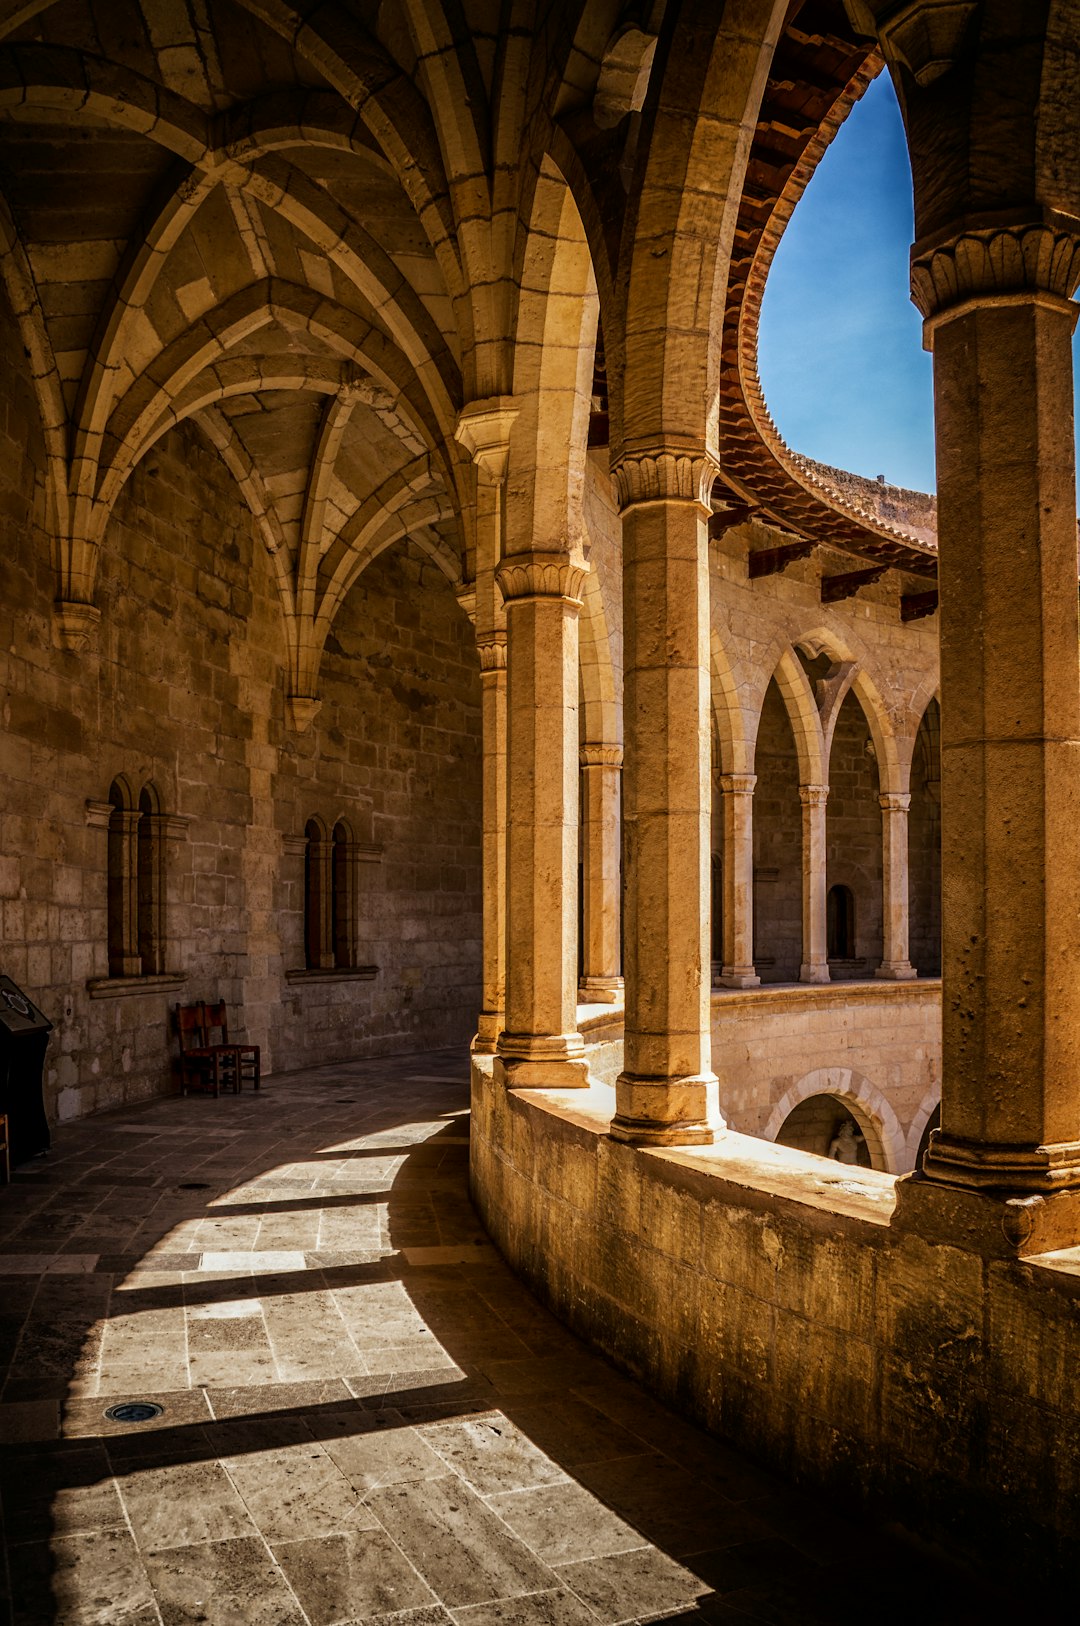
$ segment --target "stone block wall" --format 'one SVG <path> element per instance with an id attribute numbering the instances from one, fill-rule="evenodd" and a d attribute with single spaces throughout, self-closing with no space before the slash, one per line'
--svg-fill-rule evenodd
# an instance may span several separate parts
<path id="1" fill-rule="evenodd" d="M 494 1086 L 487 1058 L 473 1058 L 471 1188 L 485 1225 L 512 1266 L 566 1323 L 681 1411 L 794 1480 L 909 1529 L 991 1575 L 1028 1579 L 1049 1600 L 1080 1558 L 1080 1394 L 1071 1375 L 1080 1365 L 1080 1281 L 1072 1254 L 1020 1261 L 974 1251 L 961 1232 L 920 1236 L 896 1198 L 908 1182 L 866 1169 L 834 1168 L 805 1153 L 731 1134 L 712 1148 L 640 1149 L 607 1136 L 614 1092 L 601 1084 L 575 1092 L 509 1091 Z"/>
<path id="2" fill-rule="evenodd" d="M 51 620 L 56 589 L 46 525 L 43 447 L 20 344 L 6 314 L 0 315 L 0 965 L 56 1023 L 47 1058 L 46 1107 L 53 1118 L 78 1116 L 175 1088 L 171 1010 L 178 1002 L 223 997 L 235 1031 L 261 1043 L 270 1070 L 370 1050 L 465 1039 L 479 1001 L 479 679 L 469 625 L 445 580 L 410 552 L 377 561 L 342 610 L 344 641 L 327 657 L 325 706 L 310 735 L 298 739 L 285 728 L 283 624 L 269 560 L 233 479 L 193 422 L 167 432 L 137 468 L 119 497 L 102 549 L 95 597 L 102 615 L 95 646 L 78 654 L 55 647 Z M 284 978 L 298 954 L 284 835 L 302 829 L 307 810 L 355 813 L 383 849 L 378 888 L 365 893 L 375 981 L 321 990 L 311 1001 Z M 118 984 L 107 976 L 108 794 L 120 774 L 135 797 L 152 783 L 165 815 L 166 981 Z"/>

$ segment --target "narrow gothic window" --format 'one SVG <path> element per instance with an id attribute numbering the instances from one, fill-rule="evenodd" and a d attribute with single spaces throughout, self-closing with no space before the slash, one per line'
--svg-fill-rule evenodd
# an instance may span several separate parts
<path id="1" fill-rule="evenodd" d="M 347 824 L 340 822 L 334 827 L 332 845 L 332 896 L 334 965 L 339 968 L 350 968 L 356 965 L 356 925 L 355 910 L 356 888 L 356 845 Z"/>
<path id="2" fill-rule="evenodd" d="M 332 892 L 330 866 L 331 851 L 322 822 L 313 818 L 305 826 L 306 845 L 305 852 L 305 957 L 307 968 L 315 970 L 332 968 L 334 963 L 332 925 Z"/>
<path id="3" fill-rule="evenodd" d="M 838 884 L 829 889 L 827 897 L 827 953 L 829 959 L 849 959 L 854 957 L 855 932 L 854 927 L 854 898 L 850 888 Z"/>
<path id="4" fill-rule="evenodd" d="M 164 972 L 165 943 L 164 858 L 160 806 L 155 786 L 147 784 L 140 794 L 136 844 L 137 916 L 137 946 L 143 976 Z"/>
<path id="5" fill-rule="evenodd" d="M 118 778 L 111 784 L 108 798 L 111 808 L 108 831 L 107 931 L 109 976 L 117 978 L 141 974 L 141 962 L 138 954 L 135 844 L 138 813 L 132 806 L 130 793 L 124 779 Z"/>

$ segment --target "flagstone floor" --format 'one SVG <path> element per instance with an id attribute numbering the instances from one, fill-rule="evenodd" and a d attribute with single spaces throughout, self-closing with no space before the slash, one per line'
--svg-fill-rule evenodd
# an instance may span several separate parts
<path id="1" fill-rule="evenodd" d="M 486 1240 L 467 1196 L 467 1057 L 445 1052 L 273 1076 L 258 1095 L 166 1099 L 61 1128 L 49 1158 L 24 1166 L 0 1196 L 0 1476 L 6 1559 L 0 1574 L 0 1621 L 16 1626 L 320 1626 L 358 1622 L 403 1626 L 603 1626 L 675 1616 L 681 1622 L 837 1626 L 911 1619 L 957 1623 L 994 1619 L 986 1599 L 925 1555 L 847 1522 L 671 1414 L 568 1333 L 518 1283 Z M 109 1421 L 105 1408 L 123 1401 L 154 1401 L 162 1413 L 143 1424 Z"/>

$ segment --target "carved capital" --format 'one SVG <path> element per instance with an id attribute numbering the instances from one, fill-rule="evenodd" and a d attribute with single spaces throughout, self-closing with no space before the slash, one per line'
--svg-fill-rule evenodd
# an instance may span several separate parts
<path id="1" fill-rule="evenodd" d="M 653 453 L 625 455 L 613 470 L 618 505 L 620 512 L 634 505 L 649 502 L 687 501 L 696 503 L 711 514 L 711 492 L 719 471 L 714 459 L 709 454 L 673 449 Z"/>
<path id="2" fill-rule="evenodd" d="M 827 802 L 830 788 L 826 785 L 814 784 L 803 784 L 799 786 L 799 798 L 804 806 L 824 806 Z"/>
<path id="3" fill-rule="evenodd" d="M 465 582 L 455 588 L 455 596 L 459 604 L 471 623 L 475 628 L 477 611 L 477 603 L 476 582 Z"/>
<path id="4" fill-rule="evenodd" d="M 306 733 L 321 708 L 322 701 L 312 696 L 289 696 L 286 700 L 286 716 L 287 726 L 298 735 Z"/>
<path id="5" fill-rule="evenodd" d="M 54 605 L 53 635 L 56 646 L 70 652 L 83 652 L 91 648 L 95 640 L 101 616 L 100 610 L 92 604 L 72 601 L 57 601 Z"/>
<path id="6" fill-rule="evenodd" d="M 476 464 L 479 479 L 487 484 L 501 485 L 506 478 L 511 428 L 519 409 L 513 397 L 494 397 L 469 403 L 462 409 L 455 431 L 455 437 Z"/>
<path id="7" fill-rule="evenodd" d="M 580 608 L 588 566 L 574 563 L 565 553 L 532 552 L 528 554 L 512 555 L 504 559 L 496 569 L 496 579 L 506 603 L 543 598 L 561 599 Z"/>
<path id="8" fill-rule="evenodd" d="M 113 810 L 111 802 L 87 799 L 85 803 L 85 822 L 88 827 L 93 829 L 108 830 Z"/>
<path id="9" fill-rule="evenodd" d="M 477 643 L 482 673 L 502 671 L 506 669 L 506 630 L 497 630 L 478 635 Z"/>
<path id="10" fill-rule="evenodd" d="M 580 745 L 579 752 L 580 765 L 584 767 L 602 767 L 621 768 L 623 761 L 623 751 L 621 745 L 596 742 L 585 742 Z"/>
<path id="11" fill-rule="evenodd" d="M 1065 307 L 1080 280 L 1080 236 L 1063 225 L 1035 222 L 972 228 L 920 252 L 918 244 L 913 251 L 911 270 L 911 298 L 930 326 L 977 303 L 991 304 L 1042 294 Z"/>
<path id="12" fill-rule="evenodd" d="M 883 812 L 890 813 L 909 813 L 911 798 L 910 793 L 888 792 L 879 794 L 879 804 Z"/>
<path id="13" fill-rule="evenodd" d="M 895 7 L 878 24 L 877 31 L 887 58 L 900 64 L 910 72 L 920 86 L 929 85 L 953 67 L 961 52 L 968 27 L 978 7 L 975 0 L 909 0 Z"/>
<path id="14" fill-rule="evenodd" d="M 757 774 L 746 774 L 729 773 L 720 775 L 718 781 L 722 792 L 726 795 L 752 795 L 756 784 Z"/>

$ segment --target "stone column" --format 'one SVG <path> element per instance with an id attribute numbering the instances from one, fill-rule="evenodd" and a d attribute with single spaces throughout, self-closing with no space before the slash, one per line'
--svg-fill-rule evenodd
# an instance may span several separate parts
<path id="1" fill-rule="evenodd" d="M 587 567 L 573 563 L 567 554 L 536 551 L 506 556 L 496 572 L 507 610 L 507 815 L 505 1028 L 498 1038 L 496 1072 L 508 1087 L 532 1086 L 554 1088 L 585 1086 L 589 1078 L 582 1037 L 576 1030 L 577 987 L 578 741 L 578 618 Z"/>
<path id="2" fill-rule="evenodd" d="M 578 995 L 586 1003 L 615 1003 L 624 986 L 621 971 L 621 937 L 620 786 L 623 753 L 619 745 L 588 742 L 579 747 L 583 790 L 583 972 Z"/>
<path id="3" fill-rule="evenodd" d="M 887 980 L 912 980 L 917 974 L 910 962 L 909 927 L 908 817 L 911 793 L 887 792 L 878 796 L 882 814 L 883 852 L 883 958 L 875 973 L 876 978 Z"/>
<path id="4" fill-rule="evenodd" d="M 715 467 L 705 455 L 664 450 L 624 458 L 614 470 L 623 522 L 625 720 L 624 813 L 624 965 L 626 997 L 624 1070 L 617 1082 L 617 1110 L 610 1129 L 615 1138 L 647 1144 L 709 1144 L 723 1125 L 711 1060 L 711 961 L 709 940 L 711 744 L 707 525 Z"/>
<path id="5" fill-rule="evenodd" d="M 493 1053 L 504 1022 L 506 931 L 505 914 L 506 852 L 506 633 L 504 628 L 477 635 L 481 667 L 482 731 L 482 1004 L 473 1049 L 480 1053 Z"/>
<path id="6" fill-rule="evenodd" d="M 802 889 L 803 959 L 800 968 L 800 981 L 807 983 L 826 983 L 830 981 L 827 952 L 826 913 L 827 881 L 827 844 L 826 807 L 829 791 L 828 785 L 805 784 L 798 787 L 802 808 Z"/>
<path id="7" fill-rule="evenodd" d="M 731 988 L 757 987 L 760 983 L 753 962 L 753 795 L 757 775 L 729 773 L 719 777 L 722 801 L 723 833 L 723 960 L 719 978 L 720 985 Z"/>
<path id="8" fill-rule="evenodd" d="M 455 436 L 475 462 L 477 479 L 475 621 L 481 668 L 482 720 L 482 1004 L 472 1048 L 479 1053 L 493 1053 L 504 1025 L 505 989 L 506 897 L 506 626 L 501 597 L 495 586 L 495 571 L 502 556 L 504 541 L 505 482 L 508 468 L 510 435 L 518 410 L 511 398 L 501 397 L 470 403 L 461 414 Z"/>
<path id="9" fill-rule="evenodd" d="M 928 1181 L 1004 1195 L 1042 1194 L 1046 1199 L 1000 1213 L 988 1232 L 1030 1252 L 1080 1241 L 1080 864 L 1074 861 L 1080 818 L 1080 666 L 1078 662 L 1077 540 L 1071 337 L 1078 309 L 1068 299 L 1080 275 L 1080 239 L 1040 221 L 1031 225 L 972 229 L 913 259 L 913 288 L 933 351 L 937 442 L 942 719 L 943 1031 L 942 1121 L 924 1163 Z"/>

